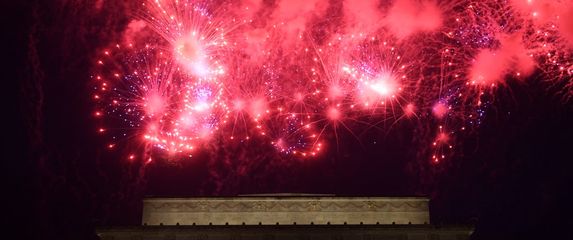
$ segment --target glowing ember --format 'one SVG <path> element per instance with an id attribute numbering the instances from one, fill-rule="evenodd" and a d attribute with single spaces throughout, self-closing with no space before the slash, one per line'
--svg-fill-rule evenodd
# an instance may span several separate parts
<path id="1" fill-rule="evenodd" d="M 102 50 L 99 58 L 94 60 L 93 82 L 95 91 L 91 97 L 98 105 L 92 114 L 105 124 L 96 130 L 101 134 L 112 137 L 111 149 L 124 140 L 141 142 L 149 149 L 183 156 L 218 139 L 225 139 L 219 144 L 240 143 L 254 138 L 265 141 L 279 152 L 304 158 L 315 156 L 323 152 L 341 127 L 353 132 L 353 125 L 365 124 L 370 129 L 378 129 L 387 120 L 415 119 L 422 129 L 439 129 L 428 137 L 431 163 L 442 162 L 455 143 L 456 132 L 445 127 L 465 129 L 479 126 L 487 107 L 493 102 L 490 89 L 509 87 L 507 81 L 546 81 L 564 88 L 561 92 L 565 98 L 573 97 L 573 34 L 571 16 L 573 0 L 547 0 L 477 1 L 397 0 L 387 4 L 376 4 L 372 1 L 283 0 L 274 5 L 256 1 L 157 0 L 143 2 L 128 23 L 120 42 Z M 152 157 L 129 153 L 128 160 L 143 159 L 151 163 Z M 526 79 L 539 71 L 541 77 Z"/>

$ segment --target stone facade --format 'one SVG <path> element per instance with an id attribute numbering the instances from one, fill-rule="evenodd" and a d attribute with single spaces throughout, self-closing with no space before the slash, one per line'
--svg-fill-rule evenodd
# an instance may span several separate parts
<path id="1" fill-rule="evenodd" d="M 157 198 L 144 200 L 144 205 L 142 221 L 142 225 L 244 225 L 277 225 L 291 225 L 296 224 L 301 225 L 352 224 L 429 224 L 428 198 L 397 198 L 375 197 L 333 197 L 329 196 L 309 197 L 278 197 L 252 196 L 250 197 L 214 198 Z"/>
<path id="2" fill-rule="evenodd" d="M 203 198 L 149 198 L 144 200 L 142 226 L 100 228 L 96 231 L 101 240 L 178 240 L 229 239 L 242 240 L 257 239 L 266 240 L 299 239 L 317 239 L 342 240 L 351 239 L 434 240 L 461 240 L 468 239 L 474 229 L 470 226 L 434 226 L 429 223 L 429 199 L 425 198 L 348 197 L 323 196 L 301 196 L 283 195 L 264 196 L 250 196 Z"/>

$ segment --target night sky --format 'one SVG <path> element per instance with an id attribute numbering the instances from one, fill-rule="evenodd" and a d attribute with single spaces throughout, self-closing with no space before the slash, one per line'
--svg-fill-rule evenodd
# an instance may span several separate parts
<path id="1" fill-rule="evenodd" d="M 107 45 L 128 22 L 124 17 L 109 18 L 128 4 L 116 3 L 95 14 L 80 0 L 56 1 L 14 1 L 2 3 L 4 31 L 4 73 L 5 104 L 9 110 L 2 115 L 9 122 L 2 124 L 11 137 L 4 136 L 7 156 L 3 158 L 7 189 L 3 194 L 11 202 L 5 208 L 11 217 L 9 227 L 32 239 L 96 239 L 95 228 L 99 226 L 139 225 L 142 198 L 146 196 L 233 196 L 239 194 L 270 193 L 326 193 L 347 196 L 427 196 L 431 198 L 431 221 L 435 224 L 471 224 L 475 226 L 474 239 L 543 239 L 565 235 L 572 239 L 573 215 L 573 102 L 565 100 L 558 94 L 559 87 L 550 88 L 536 81 L 510 83 L 506 88 L 498 89 L 496 102 L 487 111 L 479 130 L 461 140 L 455 156 L 442 164 L 435 165 L 421 159 L 411 140 L 419 133 L 408 126 L 415 123 L 405 121 L 385 131 L 367 131 L 357 139 L 344 132 L 338 145 L 333 144 L 329 152 L 319 158 L 301 161 L 278 160 L 267 157 L 265 145 L 257 140 L 241 145 L 225 147 L 217 153 L 197 151 L 192 158 L 176 162 L 158 160 L 142 169 L 141 164 L 125 161 L 125 152 L 106 150 L 106 139 L 97 133 L 90 96 L 89 77 L 96 49 Z M 250 158 L 248 165 L 235 159 L 242 154 Z M 538 72 L 530 78 L 540 77 Z"/>

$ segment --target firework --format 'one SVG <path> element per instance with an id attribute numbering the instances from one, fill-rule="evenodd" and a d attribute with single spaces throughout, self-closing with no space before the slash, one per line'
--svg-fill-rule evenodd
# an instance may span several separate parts
<path id="1" fill-rule="evenodd" d="M 567 98 L 573 96 L 572 32 L 570 17 L 573 5 L 570 0 L 548 1 L 491 0 L 483 1 L 396 0 L 386 4 L 375 4 L 370 1 L 280 1 L 276 4 L 254 1 L 156 0 L 142 2 L 125 31 L 123 43 L 105 49 L 95 63 L 93 99 L 98 103 L 94 115 L 102 120 L 101 134 L 109 135 L 112 140 L 110 146 L 125 142 L 129 145 L 143 145 L 147 155 L 164 153 L 179 158 L 207 145 L 217 138 L 218 144 L 239 143 L 256 138 L 265 142 L 283 155 L 304 158 L 320 155 L 339 142 L 340 131 L 346 131 L 358 139 L 361 131 L 375 131 L 389 129 L 400 121 L 412 121 L 420 129 L 424 152 L 431 162 L 439 164 L 453 154 L 460 133 L 479 127 L 487 108 L 494 104 L 496 90 L 509 87 L 508 81 L 545 81 L 551 87 L 559 87 L 561 94 Z"/>

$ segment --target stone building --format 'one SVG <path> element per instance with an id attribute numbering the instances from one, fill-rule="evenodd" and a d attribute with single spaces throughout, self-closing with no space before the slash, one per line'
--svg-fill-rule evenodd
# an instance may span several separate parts
<path id="1" fill-rule="evenodd" d="M 430 224 L 429 199 L 416 197 L 339 197 L 331 195 L 309 195 L 275 194 L 273 195 L 253 195 L 233 197 L 189 198 L 148 198 L 144 200 L 141 226 L 116 227 L 98 229 L 98 235 L 103 240 L 139 240 L 220 239 L 361 239 L 394 239 L 398 240 L 417 239 L 448 239 L 457 240 L 468 239 L 472 231 L 471 226 L 435 226 Z"/>

